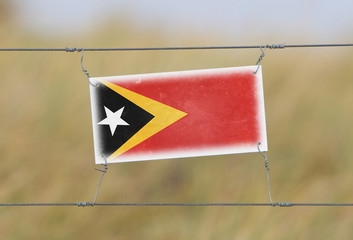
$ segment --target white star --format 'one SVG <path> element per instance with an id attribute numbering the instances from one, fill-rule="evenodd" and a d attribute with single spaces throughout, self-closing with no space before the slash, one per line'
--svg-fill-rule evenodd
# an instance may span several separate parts
<path id="1" fill-rule="evenodd" d="M 122 119 L 121 116 L 123 112 L 124 108 L 124 107 L 115 112 L 112 112 L 111 110 L 104 106 L 105 112 L 107 117 L 98 123 L 98 125 L 109 125 L 111 132 L 112 136 L 114 135 L 116 128 L 118 125 L 121 126 L 129 126 L 129 124 Z"/>

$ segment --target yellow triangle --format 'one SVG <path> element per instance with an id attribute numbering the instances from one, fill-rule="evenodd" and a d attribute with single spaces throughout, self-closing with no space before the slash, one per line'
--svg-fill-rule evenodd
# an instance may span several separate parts
<path id="1" fill-rule="evenodd" d="M 134 135 L 118 149 L 107 159 L 108 161 L 117 157 L 162 130 L 187 115 L 187 113 L 181 111 L 154 100 L 121 87 L 117 85 L 111 83 L 107 81 L 101 80 L 101 84 L 102 83 L 111 89 L 135 104 L 148 112 L 155 117 L 149 122 Z"/>

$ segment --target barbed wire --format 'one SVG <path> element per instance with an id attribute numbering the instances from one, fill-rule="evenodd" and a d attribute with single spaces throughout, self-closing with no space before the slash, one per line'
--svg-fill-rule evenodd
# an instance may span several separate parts
<path id="1" fill-rule="evenodd" d="M 328 47 L 352 47 L 353 43 L 345 43 L 341 44 L 337 43 L 331 44 L 276 44 L 254 45 L 230 46 L 206 46 L 184 47 L 147 47 L 125 48 L 72 48 L 68 47 L 62 48 L 0 48 L 0 51 L 40 51 L 44 52 L 49 51 L 73 52 L 90 51 L 155 51 L 168 50 L 166 51 L 175 50 L 206 50 L 229 49 L 265 49 L 263 48 L 269 49 L 273 49 L 296 48 L 305 48 Z"/>

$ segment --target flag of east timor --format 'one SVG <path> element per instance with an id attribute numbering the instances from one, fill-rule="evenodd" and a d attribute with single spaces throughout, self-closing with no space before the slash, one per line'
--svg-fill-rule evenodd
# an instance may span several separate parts
<path id="1" fill-rule="evenodd" d="M 107 163 L 201 156 L 253 152 L 258 151 L 257 145 L 260 141 L 262 151 L 267 151 L 267 143 L 263 91 L 261 66 L 257 73 L 253 74 L 257 66 L 248 67 L 241 67 L 160 73 L 108 77 L 91 78 L 90 81 L 97 83 L 98 87 L 90 86 L 95 156 L 96 164 L 103 164 L 106 158 Z"/>

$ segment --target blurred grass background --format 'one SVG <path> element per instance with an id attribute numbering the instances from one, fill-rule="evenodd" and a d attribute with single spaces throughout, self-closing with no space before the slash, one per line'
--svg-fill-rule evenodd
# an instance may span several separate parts
<path id="1" fill-rule="evenodd" d="M 0 182 L 0 203 L 92 201 L 101 174 L 94 170 L 93 147 L 88 83 L 81 70 L 79 53 L 49 52 L 0 52 L 0 67 L 1 91 L 0 98 Z M 353 164 L 351 160 L 353 140 L 353 109 L 350 105 L 353 101 L 353 53 L 352 48 L 324 48 L 320 49 L 300 49 L 268 50 L 263 61 L 263 72 L 269 151 L 271 186 L 273 200 L 277 202 L 353 202 Z M 92 207 L 88 208 L 68 207 L 0 207 L 0 239 L 350 239 L 353 235 L 352 208 L 342 207 L 305 207 L 283 208 L 259 207 Z M 266 175 L 262 157 L 258 154 L 237 155 L 114 164 L 110 165 L 96 202 L 268 202 Z M 206 51 L 143 52 L 85 52 L 84 65 L 92 76 L 104 76 L 252 65 L 257 61 L 260 50 L 230 50 Z M 168 39 L 157 29 L 142 30 L 134 28 L 134 22 L 124 18 L 112 20 L 97 32 L 83 35 L 74 40 L 51 39 L 50 43 L 37 35 L 14 29 L 5 3 L 0 9 L 0 21 L 1 47 L 133 47 L 222 45 L 222 39 L 190 34 L 175 40 Z"/>

